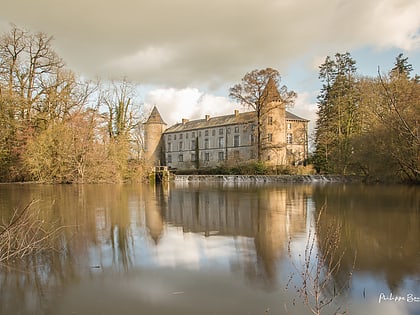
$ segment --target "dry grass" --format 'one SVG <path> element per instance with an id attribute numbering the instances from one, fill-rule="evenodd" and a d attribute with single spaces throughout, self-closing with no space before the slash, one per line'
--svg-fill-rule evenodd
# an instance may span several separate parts
<path id="1" fill-rule="evenodd" d="M 335 276 L 339 273 L 345 250 L 340 250 L 341 234 L 341 226 L 338 222 L 332 221 L 326 224 L 324 237 L 320 238 L 319 231 L 321 225 L 321 221 L 326 219 L 322 217 L 326 209 L 325 204 L 320 211 L 314 223 L 314 226 L 310 228 L 307 238 L 304 253 L 300 254 L 298 262 L 292 262 L 295 271 L 289 277 L 289 281 L 286 287 L 287 290 L 291 285 L 303 303 L 309 309 L 312 314 L 317 315 L 322 314 L 323 309 L 332 303 L 338 296 L 343 294 L 351 280 L 352 272 L 350 272 L 344 282 L 340 286 L 335 280 Z M 344 314 L 348 311 L 342 311 L 343 305 L 339 305 L 333 314 Z M 289 258 L 293 261 L 291 250 L 291 240 L 289 240 L 288 249 Z M 354 258 L 352 271 L 354 268 L 356 257 Z M 294 279 L 295 284 L 292 283 Z"/>
<path id="2" fill-rule="evenodd" d="M 61 227 L 58 227 L 53 224 L 46 224 L 41 214 L 39 209 L 34 209 L 33 205 L 38 202 L 33 200 L 22 209 L 15 209 L 11 218 L 6 222 L 2 221 L 0 225 L 0 263 L 5 265 L 18 259 L 22 259 L 30 255 L 45 251 L 57 249 L 56 242 Z"/>

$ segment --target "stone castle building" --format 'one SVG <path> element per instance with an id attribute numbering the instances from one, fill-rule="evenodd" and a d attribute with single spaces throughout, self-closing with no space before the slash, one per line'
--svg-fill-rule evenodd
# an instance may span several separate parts
<path id="1" fill-rule="evenodd" d="M 233 114 L 215 117 L 206 116 L 202 119 L 194 120 L 182 119 L 182 122 L 168 128 L 155 105 L 148 119 L 144 124 L 145 136 L 145 158 L 148 163 L 155 166 L 166 166 L 177 169 L 185 169 L 214 167 L 222 164 L 233 165 L 258 160 L 258 129 L 260 142 L 260 160 L 268 165 L 273 166 L 303 163 L 308 156 L 308 140 L 307 133 L 309 121 L 287 111 L 281 101 L 279 92 L 273 81 L 269 80 L 263 94 L 265 98 L 263 109 L 258 116 L 256 111 L 242 112 L 235 110 Z M 258 128 L 258 119 L 261 126 Z"/>

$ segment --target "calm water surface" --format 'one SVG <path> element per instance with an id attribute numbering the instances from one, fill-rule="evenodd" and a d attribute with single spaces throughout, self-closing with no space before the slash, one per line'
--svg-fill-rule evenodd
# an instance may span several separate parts
<path id="1" fill-rule="evenodd" d="M 296 290 L 301 286 L 298 275 L 304 270 L 302 260 L 309 235 L 317 236 L 313 251 L 326 252 L 327 248 L 322 245 L 331 226 L 339 227 L 341 241 L 336 256 L 343 255 L 339 271 L 321 293 L 328 298 L 348 281 L 351 272 L 351 282 L 322 313 L 331 314 L 338 308 L 350 314 L 420 314 L 420 187 L 326 184 L 296 185 L 204 184 L 173 183 L 167 186 L 128 185 L 0 185 L 0 216 L 7 218 L 13 208 L 22 207 L 32 199 L 41 200 L 34 207 L 40 208 L 46 221 L 66 226 L 60 238 L 61 251 L 37 257 L 31 262 L 14 262 L 12 266 L 0 268 L 0 314 L 87 314 L 91 315 L 132 314 L 253 314 L 311 314 Z M 322 208 L 322 223 L 315 230 L 313 223 Z M 399 299 L 389 301 L 390 295 Z"/>

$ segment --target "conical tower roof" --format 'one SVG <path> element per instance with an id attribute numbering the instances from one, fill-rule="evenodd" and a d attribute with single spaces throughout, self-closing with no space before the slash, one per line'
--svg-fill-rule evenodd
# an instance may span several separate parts
<path id="1" fill-rule="evenodd" d="M 148 119 L 145 124 L 162 124 L 166 125 L 166 124 L 163 120 L 156 106 L 154 106 L 150 115 Z"/>
<path id="2" fill-rule="evenodd" d="M 271 102 L 275 102 L 282 101 L 280 94 L 278 90 L 275 81 L 271 78 L 273 77 L 269 77 L 267 84 L 264 90 L 263 90 L 261 98 L 264 103 L 267 104 Z"/>

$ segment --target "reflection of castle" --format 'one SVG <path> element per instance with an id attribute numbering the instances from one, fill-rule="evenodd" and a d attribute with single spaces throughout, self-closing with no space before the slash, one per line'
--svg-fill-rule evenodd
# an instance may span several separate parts
<path id="1" fill-rule="evenodd" d="M 153 191 L 148 191 L 147 194 L 150 197 L 144 199 L 145 203 L 145 222 L 150 236 L 153 240 L 156 245 L 162 235 L 164 228 L 164 223 L 161 209 L 165 207 L 166 201 L 165 195 L 161 185 L 156 185 L 148 189 L 153 189 Z"/>
<path id="2" fill-rule="evenodd" d="M 307 130 L 308 120 L 299 117 L 285 110 L 278 90 L 273 80 L 269 80 L 263 94 L 265 102 L 258 121 L 256 111 L 240 113 L 236 109 L 233 115 L 214 117 L 206 115 L 204 119 L 194 120 L 182 119 L 182 122 L 167 128 L 157 108 L 155 106 L 144 126 L 145 130 L 145 160 L 155 165 L 166 165 L 174 168 L 185 169 L 201 167 L 211 167 L 228 162 L 236 163 L 246 161 L 251 161 L 257 159 L 257 139 L 260 139 L 261 147 L 261 160 L 270 165 L 283 165 L 293 163 L 302 163 L 307 157 Z"/>
<path id="3" fill-rule="evenodd" d="M 176 183 L 176 189 L 171 190 L 169 203 L 165 217 L 168 222 L 182 226 L 184 230 L 209 235 L 213 234 L 254 237 L 258 234 L 265 233 L 272 235 L 278 233 L 283 234 L 287 232 L 305 232 L 306 201 L 302 195 L 305 193 L 306 186 L 294 189 L 288 188 L 281 189 L 274 187 L 270 189 L 269 187 L 250 189 L 248 186 L 245 190 L 238 187 L 230 189 L 207 186 L 203 190 L 199 185 L 184 183 Z M 300 196 L 295 196 L 297 190 Z"/>
<path id="4" fill-rule="evenodd" d="M 307 204 L 306 197 L 310 192 L 311 186 L 279 187 L 267 187 L 269 186 L 242 189 L 238 187 L 228 188 L 221 188 L 217 186 L 206 186 L 204 190 L 199 184 L 177 183 L 176 189 L 171 189 L 167 208 L 163 214 L 166 221 L 171 224 L 182 227 L 185 232 L 201 233 L 207 236 L 215 235 L 234 236 L 243 236 L 253 238 L 258 261 L 260 262 L 262 270 L 255 271 L 259 273 L 263 271 L 267 278 L 274 278 L 275 272 L 275 263 L 284 252 L 288 241 L 291 236 L 305 233 Z"/>

